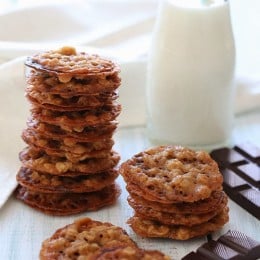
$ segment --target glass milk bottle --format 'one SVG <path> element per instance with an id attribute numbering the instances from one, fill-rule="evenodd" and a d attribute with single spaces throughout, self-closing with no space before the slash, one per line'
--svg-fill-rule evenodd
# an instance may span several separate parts
<path id="1" fill-rule="evenodd" d="M 177 144 L 197 148 L 211 149 L 224 144 L 229 140 L 232 128 L 234 88 L 233 84 L 235 61 L 235 50 L 230 15 L 230 7 L 228 2 L 223 0 L 203 0 L 162 0 L 160 4 L 149 56 L 148 63 L 146 96 L 147 100 L 147 134 L 153 144 Z"/>

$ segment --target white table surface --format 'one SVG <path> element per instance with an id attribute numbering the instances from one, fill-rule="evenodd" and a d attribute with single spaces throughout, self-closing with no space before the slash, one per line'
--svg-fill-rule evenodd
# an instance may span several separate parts
<path id="1" fill-rule="evenodd" d="M 127 193 L 124 187 L 124 182 L 120 176 L 117 181 L 120 185 L 122 189 L 122 193 L 117 203 L 113 206 L 104 208 L 96 212 L 91 212 L 65 217 L 59 217 L 49 216 L 30 208 L 11 196 L 6 203 L 0 210 L 0 260 L 37 259 L 42 241 L 50 236 L 59 228 L 67 224 L 72 223 L 75 219 L 86 216 L 101 221 L 107 221 L 124 228 L 133 239 L 137 242 L 139 246 L 148 249 L 159 249 L 176 260 L 180 259 L 189 252 L 194 250 L 206 241 L 206 237 L 198 238 L 187 241 L 179 241 L 164 239 L 143 239 L 137 236 L 126 223 L 127 219 L 132 215 L 132 210 L 126 201 Z M 122 128 L 118 129 L 115 135 L 115 144 L 114 149 L 121 153 L 121 162 L 129 158 L 134 154 L 150 146 L 145 134 L 145 127 Z M 213 234 L 215 238 L 231 229 L 236 229 L 259 241 L 260 241 L 260 228 L 259 221 L 231 200 L 229 200 L 230 214 L 230 221 L 220 231 Z M 251 141 L 260 147 L 260 110 L 255 112 L 238 117 L 235 121 L 235 125 L 233 133 L 234 142 Z"/>

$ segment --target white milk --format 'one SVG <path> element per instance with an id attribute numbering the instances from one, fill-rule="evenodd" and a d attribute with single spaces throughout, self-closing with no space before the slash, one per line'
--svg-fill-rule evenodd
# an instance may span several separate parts
<path id="1" fill-rule="evenodd" d="M 229 4 L 223 0 L 216 1 L 182 0 L 163 0 L 161 3 L 154 32 L 148 67 L 147 90 L 147 116 L 148 135 L 151 141 L 158 144 L 179 144 L 187 146 L 209 149 L 224 143 L 229 139 L 232 127 L 233 111 L 233 81 L 235 61 L 235 53 L 234 42 L 230 18 Z"/>

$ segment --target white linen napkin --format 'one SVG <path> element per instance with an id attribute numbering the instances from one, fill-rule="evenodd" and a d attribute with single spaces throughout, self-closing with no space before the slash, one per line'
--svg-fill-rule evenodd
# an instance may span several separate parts
<path id="1" fill-rule="evenodd" d="M 23 71 L 23 67 L 20 59 L 8 63 L 0 66 L 0 138 L 1 142 L 0 149 L 0 209 L 16 186 L 16 178 L 15 178 L 19 164 L 18 154 L 24 145 L 21 139 L 21 132 L 25 125 L 24 118 L 27 118 L 28 105 L 27 104 L 24 97 L 24 79 L 20 76 Z"/>
<path id="2" fill-rule="evenodd" d="M 4 14 L 0 15 L 0 62 L 23 55 L 28 55 L 42 49 L 47 49 L 54 48 L 61 45 L 83 45 L 99 47 L 112 47 L 112 45 L 117 45 L 117 51 L 120 50 L 120 43 L 130 42 L 137 37 L 151 31 L 152 24 L 156 11 L 156 0 L 133 0 L 129 1 L 119 0 L 90 0 L 86 1 L 82 0 L 70 1 L 63 2 L 57 0 L 52 3 L 38 5 L 26 8 L 12 10 Z"/>
<path id="3" fill-rule="evenodd" d="M 0 150 L 0 209 L 16 186 L 15 176 L 19 165 L 18 154 L 24 146 L 20 136 L 25 124 L 29 109 L 28 104 L 24 97 L 24 55 L 30 55 L 41 50 L 57 48 L 63 45 L 70 45 L 79 46 L 85 51 L 95 53 L 110 57 L 119 63 L 122 70 L 121 74 L 122 82 L 119 101 L 124 109 L 119 117 L 120 127 L 145 124 L 145 103 L 146 67 L 147 63 L 146 56 L 150 43 L 150 38 L 155 18 L 157 6 L 157 0 L 95 0 L 83 1 L 67 1 L 62 3 L 57 1 L 51 4 L 15 10 L 0 14 L 0 64 L 0 111 L 0 139 L 1 143 Z M 255 33 L 260 26 L 260 20 L 249 13 L 250 4 L 254 5 L 254 9 L 250 9 L 251 14 L 260 10 L 260 3 L 255 0 L 248 0 L 246 5 L 242 0 L 232 0 L 231 5 L 233 11 L 234 29 L 235 38 L 237 45 L 237 91 L 235 101 L 235 114 L 245 113 L 260 107 L 260 78 L 259 74 L 260 62 L 260 55 L 258 46 L 260 46 L 260 35 Z M 251 35 L 247 29 L 249 26 L 252 31 Z M 243 40 L 246 34 L 247 41 Z"/>

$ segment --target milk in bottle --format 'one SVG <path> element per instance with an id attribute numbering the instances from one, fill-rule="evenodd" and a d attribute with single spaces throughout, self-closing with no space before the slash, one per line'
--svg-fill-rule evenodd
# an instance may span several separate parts
<path id="1" fill-rule="evenodd" d="M 230 11 L 229 2 L 222 0 L 209 1 L 189 0 L 161 0 L 159 10 L 152 40 L 152 44 L 149 56 L 148 64 L 146 96 L 147 100 L 147 122 L 148 136 L 153 143 L 162 144 L 179 144 L 191 147 L 206 148 L 211 148 L 222 145 L 229 140 L 232 127 L 234 86 L 233 82 L 235 62 L 235 53 L 234 42 L 230 17 Z"/>

